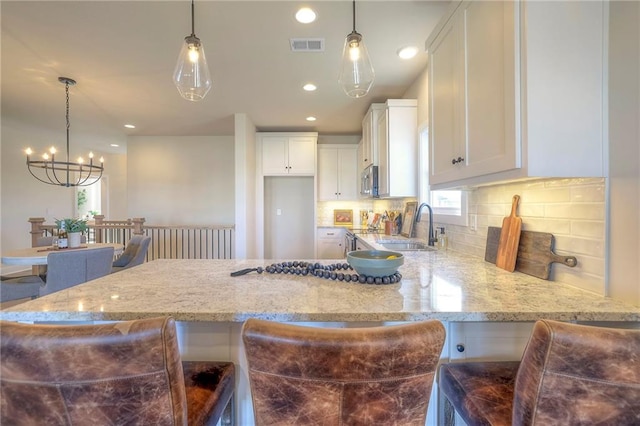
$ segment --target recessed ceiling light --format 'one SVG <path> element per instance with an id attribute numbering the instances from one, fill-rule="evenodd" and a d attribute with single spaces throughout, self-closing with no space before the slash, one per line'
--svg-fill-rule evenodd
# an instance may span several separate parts
<path id="1" fill-rule="evenodd" d="M 119 144 L 111 143 L 113 144 L 110 144 L 111 147 L 119 147 Z"/>
<path id="2" fill-rule="evenodd" d="M 415 57 L 418 52 L 418 48 L 413 46 L 410 46 L 399 49 L 397 53 L 400 58 L 405 59 L 410 59 L 414 57 Z"/>
<path id="3" fill-rule="evenodd" d="M 303 88 L 305 91 L 315 91 L 317 88 L 317 86 L 311 83 L 308 83 L 304 85 Z"/>
<path id="4" fill-rule="evenodd" d="M 124 127 L 126 128 L 133 129 L 137 126 L 130 124 L 125 124 Z"/>
<path id="5" fill-rule="evenodd" d="M 315 21 L 316 17 L 316 13 L 311 9 L 307 7 L 303 7 L 297 11 L 295 17 L 298 22 L 306 24 Z"/>
<path id="6" fill-rule="evenodd" d="M 308 121 L 316 121 L 316 117 L 312 116 L 310 116 L 305 119 Z"/>

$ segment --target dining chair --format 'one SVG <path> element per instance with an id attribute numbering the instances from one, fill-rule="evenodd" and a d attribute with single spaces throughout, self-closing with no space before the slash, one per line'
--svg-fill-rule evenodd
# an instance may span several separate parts
<path id="1" fill-rule="evenodd" d="M 113 263 L 111 272 L 118 272 L 141 264 L 144 262 L 152 237 L 140 235 L 134 235 L 127 244 L 124 251 Z"/>
<path id="2" fill-rule="evenodd" d="M 243 325 L 242 332 L 256 425 L 420 425 L 424 426 L 435 372 L 445 339 L 445 331 L 442 324 L 435 320 L 396 325 L 356 328 L 325 328 L 286 324 L 249 318 Z"/>
<path id="3" fill-rule="evenodd" d="M 48 254 L 47 259 L 47 272 L 45 284 L 40 289 L 40 296 L 42 296 L 68 288 L 103 276 L 108 275 L 111 271 L 111 265 L 113 261 L 114 251 L 113 247 L 101 247 L 101 248 L 86 250 L 75 250 L 71 249 L 55 251 Z"/>
<path id="4" fill-rule="evenodd" d="M 195 425 L 216 424 L 221 418 L 223 425 L 233 424 L 232 402 L 235 386 L 235 368 L 232 362 L 199 361 L 183 362 L 179 352 L 175 322 L 171 316 L 94 325 L 37 325 L 0 321 L 0 381 L 2 388 L 0 395 L 0 424 L 7 425 L 63 424 L 96 425 L 112 424 L 169 425 Z"/>
<path id="5" fill-rule="evenodd" d="M 521 361 L 509 362 L 467 362 L 443 364 L 440 368 L 438 382 L 442 417 L 438 424 L 447 425 L 455 424 L 455 412 L 461 417 L 467 425 L 523 425 L 640 425 L 640 330 L 610 328 L 580 325 L 547 320 L 536 321 Z"/>
<path id="6" fill-rule="evenodd" d="M 39 297 L 40 288 L 43 283 L 42 279 L 36 275 L 29 275 L 12 278 L 4 277 L 0 278 L 0 303 L 22 299 L 33 299 Z"/>

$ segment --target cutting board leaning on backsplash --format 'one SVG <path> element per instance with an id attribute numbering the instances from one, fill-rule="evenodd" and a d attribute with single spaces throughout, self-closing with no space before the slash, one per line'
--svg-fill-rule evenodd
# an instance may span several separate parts
<path id="1" fill-rule="evenodd" d="M 515 266 L 515 270 L 536 277 L 547 280 L 549 279 L 552 263 L 560 263 L 570 267 L 577 266 L 577 259 L 573 256 L 566 256 L 558 255 L 553 252 L 554 244 L 554 236 L 550 233 L 530 231 L 521 231 Z M 500 240 L 501 228 L 497 227 L 488 227 L 487 240 L 485 254 L 485 261 L 495 264 Z"/>

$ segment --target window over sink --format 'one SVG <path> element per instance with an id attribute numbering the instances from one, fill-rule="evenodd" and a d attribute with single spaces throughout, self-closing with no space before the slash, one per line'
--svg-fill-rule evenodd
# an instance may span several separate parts
<path id="1" fill-rule="evenodd" d="M 429 184 L 429 132 L 428 125 L 424 124 L 419 127 L 419 202 L 426 202 L 431 206 L 434 214 L 433 222 L 464 226 L 468 226 L 468 209 L 467 192 L 459 190 L 447 190 L 431 191 Z"/>

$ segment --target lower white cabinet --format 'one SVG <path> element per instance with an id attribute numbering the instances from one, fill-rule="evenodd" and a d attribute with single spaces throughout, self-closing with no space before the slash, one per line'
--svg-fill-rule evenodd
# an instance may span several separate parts
<path id="1" fill-rule="evenodd" d="M 344 247 L 346 230 L 343 228 L 328 227 L 326 228 L 318 228 L 317 233 L 317 259 L 344 259 Z"/>
<path id="2" fill-rule="evenodd" d="M 448 353 L 450 361 L 494 360 L 499 361 L 520 360 L 530 336 L 534 322 L 452 322 L 448 323 L 447 342 Z"/>

